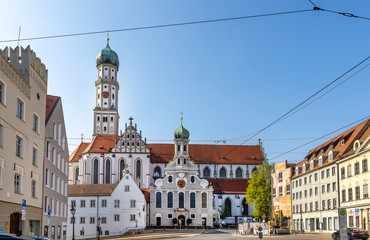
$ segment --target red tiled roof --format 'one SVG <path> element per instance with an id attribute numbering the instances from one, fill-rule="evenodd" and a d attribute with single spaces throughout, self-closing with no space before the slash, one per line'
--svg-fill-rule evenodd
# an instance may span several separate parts
<path id="1" fill-rule="evenodd" d="M 370 118 L 366 120 L 331 139 L 315 148 L 311 149 L 306 156 L 304 160 L 296 164 L 296 167 L 302 167 L 305 162 L 306 164 L 306 172 L 303 174 L 301 169 L 299 175 L 294 175 L 293 178 L 297 177 L 308 172 L 318 169 L 333 163 L 338 160 L 352 153 L 353 153 L 353 144 L 356 140 L 361 139 L 366 139 L 367 136 L 369 136 L 370 132 L 369 128 L 370 124 Z M 313 159 L 318 160 L 319 156 L 322 155 L 327 156 L 330 151 L 330 146 L 334 146 L 332 150 L 337 152 L 337 153 L 333 160 L 329 163 L 327 158 L 320 167 L 317 160 L 316 164 L 312 170 L 309 167 L 310 161 Z M 343 139 L 344 141 L 344 145 L 340 144 Z M 316 154 L 315 158 L 312 157 Z M 322 149 L 323 153 L 321 154 Z"/>
<path id="2" fill-rule="evenodd" d="M 46 110 L 45 115 L 46 113 L 45 117 L 46 123 L 49 118 L 50 113 L 51 114 L 53 109 L 57 102 L 59 97 L 58 96 L 48 95 L 46 97 Z"/>
<path id="3" fill-rule="evenodd" d="M 242 194 L 246 192 L 246 189 L 248 185 L 248 180 L 244 179 L 207 179 L 212 185 L 214 190 L 213 193 L 216 194 L 224 193 L 225 194 Z"/>
<path id="4" fill-rule="evenodd" d="M 69 159 L 70 162 L 78 162 L 81 156 L 81 153 L 84 152 L 84 151 L 90 143 L 81 143 L 74 151 L 70 156 Z"/>
<path id="5" fill-rule="evenodd" d="M 151 202 L 150 201 L 150 189 L 146 188 L 140 188 L 140 189 L 144 195 L 145 198 L 147 203 Z"/>
<path id="6" fill-rule="evenodd" d="M 259 145 L 248 146 L 232 145 L 215 145 L 189 144 L 189 153 L 191 160 L 198 164 L 216 163 L 217 164 L 262 164 L 263 159 L 263 154 Z M 174 144 L 147 144 L 147 146 L 150 150 L 151 154 L 151 163 L 167 163 L 173 160 L 174 154 Z M 227 153 L 227 154 L 222 159 L 222 156 Z"/>
<path id="7" fill-rule="evenodd" d="M 116 142 L 119 138 L 119 136 L 111 135 L 97 135 L 92 141 L 86 148 L 83 152 L 84 153 L 100 153 L 109 152 L 111 148 L 115 147 L 115 144 Z"/>
<path id="8" fill-rule="evenodd" d="M 90 196 L 110 196 L 118 184 L 79 184 L 75 185 L 68 185 L 68 197 Z"/>

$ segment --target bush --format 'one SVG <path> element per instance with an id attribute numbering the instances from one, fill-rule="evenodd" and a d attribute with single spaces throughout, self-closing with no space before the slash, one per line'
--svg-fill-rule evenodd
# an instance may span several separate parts
<path id="1" fill-rule="evenodd" d="M 187 221 L 187 225 L 193 224 L 192 223 L 192 219 L 188 218 Z"/>
<path id="2" fill-rule="evenodd" d="M 177 218 L 173 218 L 172 220 L 173 224 L 177 224 L 178 222 Z"/>

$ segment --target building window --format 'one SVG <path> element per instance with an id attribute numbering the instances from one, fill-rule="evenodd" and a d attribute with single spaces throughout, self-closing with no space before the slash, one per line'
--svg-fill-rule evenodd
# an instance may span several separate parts
<path id="1" fill-rule="evenodd" d="M 356 187 L 355 188 L 355 198 L 356 200 L 360 200 L 360 187 L 358 186 Z"/>
<path id="2" fill-rule="evenodd" d="M 120 215 L 119 214 L 115 214 L 114 217 L 114 221 L 116 222 L 120 221 Z"/>
<path id="3" fill-rule="evenodd" d="M 90 224 L 95 224 L 95 217 L 90 217 Z"/>
<path id="4" fill-rule="evenodd" d="M 153 177 L 156 178 L 160 178 L 161 176 L 161 168 L 159 166 L 155 166 L 157 167 L 154 169 L 154 172 Z"/>
<path id="5" fill-rule="evenodd" d="M 24 114 L 24 104 L 19 98 L 17 101 L 17 117 L 23 120 Z"/>
<path id="6" fill-rule="evenodd" d="M 173 216 L 170 212 L 167 216 L 168 219 L 172 219 L 173 217 Z"/>
<path id="7" fill-rule="evenodd" d="M 20 195 L 21 191 L 21 175 L 17 174 L 15 174 L 14 177 L 14 191 L 15 193 L 19 193 Z"/>
<path id="8" fill-rule="evenodd" d="M 242 178 L 243 176 L 242 170 L 239 166 L 236 170 L 236 178 Z"/>
<path id="9" fill-rule="evenodd" d="M 120 208 L 120 200 L 114 200 L 114 208 Z"/>
<path id="10" fill-rule="evenodd" d="M 313 210 L 313 202 L 310 202 L 310 212 L 314 211 Z"/>
<path id="11" fill-rule="evenodd" d="M 45 184 L 48 188 L 49 184 L 48 186 L 49 174 L 49 169 L 46 168 L 45 179 Z"/>
<path id="12" fill-rule="evenodd" d="M 348 191 L 348 201 L 352 201 L 353 199 L 353 193 L 351 192 L 353 192 L 352 188 L 349 188 Z"/>
<path id="13" fill-rule="evenodd" d="M 0 147 L 3 147 L 3 137 L 4 133 L 3 130 L 4 132 L 3 128 L 4 130 L 3 125 L 0 124 Z"/>
<path id="14" fill-rule="evenodd" d="M 135 221 L 136 219 L 136 215 L 135 214 L 131 214 L 130 217 L 130 221 Z"/>
<path id="15" fill-rule="evenodd" d="M 360 172 L 360 167 L 359 162 L 356 162 L 354 166 L 355 170 L 355 173 L 353 174 L 358 175 Z"/>
<path id="16" fill-rule="evenodd" d="M 220 176 L 218 177 L 222 178 L 226 178 L 226 170 L 223 166 L 220 170 Z"/>
<path id="17" fill-rule="evenodd" d="M 327 202 L 327 207 L 329 211 L 331 208 L 331 201 L 330 198 Z"/>
<path id="18" fill-rule="evenodd" d="M 330 169 L 328 169 L 330 168 L 326 169 L 326 177 L 329 178 L 330 176 Z"/>
<path id="19" fill-rule="evenodd" d="M 160 192 L 156 192 L 156 208 L 161 208 L 162 197 L 162 193 Z"/>
<path id="20" fill-rule="evenodd" d="M 96 204 L 96 201 L 94 200 L 90 200 L 90 206 L 91 208 L 95 208 Z"/>
<path id="21" fill-rule="evenodd" d="M 207 193 L 203 192 L 205 193 L 202 193 L 202 208 L 207 208 Z"/>
<path id="22" fill-rule="evenodd" d="M 345 177 L 345 167 L 342 167 L 341 170 L 341 179 L 344 179 Z"/>
<path id="23" fill-rule="evenodd" d="M 342 202 L 346 202 L 346 190 L 342 190 Z"/>
<path id="24" fill-rule="evenodd" d="M 172 192 L 168 192 L 167 195 L 167 208 L 173 208 L 173 193 Z"/>
<path id="25" fill-rule="evenodd" d="M 36 166 L 38 165 L 37 154 L 37 149 L 33 148 L 33 150 L 32 154 L 33 152 L 32 157 L 32 163 L 35 167 Z"/>
<path id="26" fill-rule="evenodd" d="M 106 224 L 107 222 L 107 221 L 106 217 L 101 217 L 101 224 Z"/>
<path id="27" fill-rule="evenodd" d="M 31 183 L 31 196 L 34 198 L 36 198 L 36 181 L 32 180 Z"/>
<path id="28" fill-rule="evenodd" d="M 75 209 L 76 207 L 76 200 L 71 200 L 71 207 L 72 205 Z"/>
<path id="29" fill-rule="evenodd" d="M 4 104 L 5 103 L 4 98 L 5 100 L 5 86 L 1 81 L 0 83 L 0 103 Z"/>
<path id="30" fill-rule="evenodd" d="M 290 189 L 290 184 L 287 184 L 286 187 L 286 195 L 290 195 L 291 190 Z M 311 190 L 312 192 L 312 189 Z"/>
<path id="31" fill-rule="evenodd" d="M 332 167 L 332 176 L 335 176 L 336 174 L 336 167 Z"/>
<path id="32" fill-rule="evenodd" d="M 16 156 L 17 156 L 22 158 L 22 154 L 23 142 L 22 138 L 21 138 L 18 136 L 16 136 Z"/>
<path id="33" fill-rule="evenodd" d="M 337 207 L 337 199 L 333 199 L 333 209 L 336 209 Z"/>
<path id="34" fill-rule="evenodd" d="M 105 183 L 110 184 L 111 182 L 111 161 L 109 160 L 106 161 L 105 174 Z"/>
<path id="35" fill-rule="evenodd" d="M 103 208 L 107 207 L 107 200 L 106 199 L 102 199 L 101 206 Z"/>
<path id="36" fill-rule="evenodd" d="M 349 227 L 353 227 L 353 223 L 354 225 L 353 220 L 353 216 L 349 216 L 349 224 L 348 222 Z"/>
<path id="37" fill-rule="evenodd" d="M 325 176 L 325 172 L 323 171 L 321 171 L 321 179 L 324 179 Z"/>
<path id="38" fill-rule="evenodd" d="M 130 200 L 130 208 L 136 208 L 136 200 Z"/>
<path id="39" fill-rule="evenodd" d="M 304 177 L 304 184 L 307 184 L 307 177 Z"/>
<path id="40" fill-rule="evenodd" d="M 367 159 L 363 159 L 365 160 L 362 160 L 362 171 L 363 173 L 368 171 L 368 168 Z M 1 138 L 0 140 L 1 142 Z"/>
<path id="41" fill-rule="evenodd" d="M 327 191 L 329 194 L 330 190 L 330 184 L 327 184 Z"/>
<path id="42" fill-rule="evenodd" d="M 190 194 L 190 208 L 195 208 L 196 206 L 196 193 L 192 192 Z"/>
<path id="43" fill-rule="evenodd" d="M 80 224 L 85 224 L 85 217 L 80 217 Z"/>
<path id="44" fill-rule="evenodd" d="M 33 130 L 38 133 L 39 129 L 39 120 L 38 116 L 34 114 L 33 117 Z"/>
<path id="45" fill-rule="evenodd" d="M 86 207 L 86 201 L 84 200 L 80 200 L 80 207 L 82 208 Z"/>
<path id="46" fill-rule="evenodd" d="M 171 177 L 173 176 L 169 176 L 168 178 L 168 182 L 171 183 L 172 183 L 173 178 Z"/>
<path id="47" fill-rule="evenodd" d="M 279 186 L 279 196 L 283 196 L 283 190 L 282 186 Z"/>
<path id="48" fill-rule="evenodd" d="M 315 187 L 315 195 L 318 195 L 318 187 Z"/>
<path id="49" fill-rule="evenodd" d="M 185 193 L 181 192 L 179 194 L 179 208 L 184 208 L 184 204 L 185 206 L 184 201 L 184 194 Z"/>
<path id="50" fill-rule="evenodd" d="M 313 189 L 311 187 L 309 191 L 309 196 L 312 196 L 313 194 Z"/>
<path id="51" fill-rule="evenodd" d="M 317 181 L 318 179 L 318 174 L 316 172 L 314 175 L 314 180 Z"/>
<path id="52" fill-rule="evenodd" d="M 351 177 L 352 175 L 352 171 L 351 173 L 352 169 L 351 171 L 351 165 L 348 165 L 347 168 L 347 177 Z"/>
<path id="53" fill-rule="evenodd" d="M 319 209 L 319 202 L 317 200 L 315 203 L 315 211 L 318 211 Z"/>
<path id="54" fill-rule="evenodd" d="M 191 183 L 194 183 L 195 181 L 195 176 L 191 176 Z"/>
<path id="55" fill-rule="evenodd" d="M 364 184 L 363 187 L 363 198 L 366 199 L 369 197 L 368 192 L 368 184 Z"/>
<path id="56" fill-rule="evenodd" d="M 210 176 L 210 169 L 207 167 L 206 166 L 203 170 L 203 177 L 205 178 L 209 178 Z"/>
<path id="57" fill-rule="evenodd" d="M 332 185 L 332 191 L 335 192 L 336 190 L 336 182 L 333 182 Z"/>
<path id="58" fill-rule="evenodd" d="M 124 174 L 123 171 L 125 168 L 125 164 L 123 159 L 121 159 L 120 162 L 120 170 L 119 175 L 120 173 L 120 178 L 121 180 Z M 122 144 L 124 143 L 123 141 Z"/>
<path id="59" fill-rule="evenodd" d="M 93 163 L 93 182 L 94 184 L 98 184 L 99 180 L 99 163 L 97 159 L 95 159 Z"/>

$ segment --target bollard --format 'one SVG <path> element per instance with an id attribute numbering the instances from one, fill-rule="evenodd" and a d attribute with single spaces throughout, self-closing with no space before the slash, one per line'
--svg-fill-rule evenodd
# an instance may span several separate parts
<path id="1" fill-rule="evenodd" d="M 258 228 L 258 235 L 259 239 L 263 239 L 263 235 L 262 228 L 260 225 Z"/>

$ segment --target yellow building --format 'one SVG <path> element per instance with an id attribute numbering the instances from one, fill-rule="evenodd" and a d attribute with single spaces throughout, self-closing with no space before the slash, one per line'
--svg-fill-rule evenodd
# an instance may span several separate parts
<path id="1" fill-rule="evenodd" d="M 338 161 L 340 188 L 340 195 L 341 207 L 347 209 L 347 226 L 352 227 L 359 228 L 363 230 L 370 230 L 370 224 L 369 217 L 370 209 L 369 186 L 370 176 L 369 168 L 370 152 L 370 127 L 364 133 L 361 138 L 354 142 L 352 151 Z"/>

